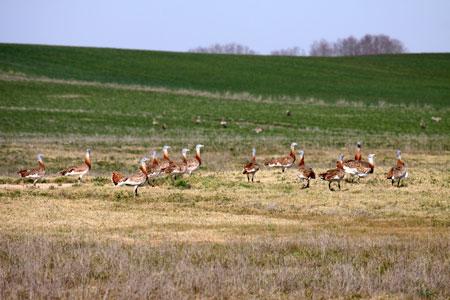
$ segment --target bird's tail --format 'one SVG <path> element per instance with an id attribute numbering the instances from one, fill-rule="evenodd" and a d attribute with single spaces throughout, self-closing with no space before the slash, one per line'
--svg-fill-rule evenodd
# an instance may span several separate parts
<path id="1" fill-rule="evenodd" d="M 391 168 L 387 174 L 387 179 L 392 179 L 393 175 L 393 168 Z"/>
<path id="2" fill-rule="evenodd" d="M 26 169 L 22 170 L 21 170 L 16 173 L 18 174 L 22 177 L 25 177 L 27 175 L 28 171 L 29 170 L 24 170 Z"/>
<path id="3" fill-rule="evenodd" d="M 114 185 L 117 185 L 120 181 L 120 180 L 124 178 L 124 177 L 121 173 L 117 172 L 112 172 L 112 181 Z"/>

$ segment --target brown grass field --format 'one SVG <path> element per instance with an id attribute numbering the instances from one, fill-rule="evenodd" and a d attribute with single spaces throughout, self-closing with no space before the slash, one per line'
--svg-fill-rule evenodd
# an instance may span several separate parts
<path id="1" fill-rule="evenodd" d="M 313 180 L 310 189 L 301 190 L 293 168 L 283 174 L 279 171 L 262 168 L 256 175 L 257 183 L 249 184 L 239 170 L 249 154 L 233 155 L 227 151 L 220 152 L 210 151 L 205 147 L 203 168 L 193 176 L 172 183 L 162 178 L 154 187 L 143 187 L 138 198 L 132 197 L 132 189 L 112 187 L 109 177 L 110 171 L 118 169 L 127 173 L 135 170 L 139 158 L 151 149 L 131 140 L 119 146 L 113 141 L 76 140 L 60 144 L 51 139 L 27 139 L 18 137 L 3 141 L 0 156 L 9 158 L 0 162 L 0 298 L 267 298 L 435 298 L 448 299 L 450 295 L 450 152 L 404 151 L 403 156 L 410 169 L 410 176 L 400 188 L 392 187 L 384 174 L 394 162 L 393 149 L 363 149 L 364 154 L 377 153 L 375 173 L 358 184 L 343 182 L 342 191 L 330 192 L 325 182 Z M 53 175 L 65 165 L 79 162 L 87 143 L 93 144 L 93 171 L 80 186 L 73 179 L 59 178 Z M 14 173 L 20 167 L 34 165 L 35 148 L 45 153 L 49 176 L 35 188 L 23 185 Z M 337 153 L 353 156 L 353 145 L 340 149 L 306 149 L 306 162 L 319 172 L 334 166 Z M 259 160 L 272 155 L 268 149 L 259 149 Z M 279 146 L 279 153 L 285 152 L 285 147 Z"/>

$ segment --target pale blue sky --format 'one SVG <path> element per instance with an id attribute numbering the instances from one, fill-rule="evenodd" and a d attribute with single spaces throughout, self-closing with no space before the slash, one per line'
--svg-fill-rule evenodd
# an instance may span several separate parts
<path id="1" fill-rule="evenodd" d="M 205 46 L 215 43 L 237 42 L 246 45 L 260 53 L 267 53 L 275 49 L 299 46 L 307 51 L 314 40 L 323 38 L 331 40 L 352 35 L 359 37 L 366 33 L 378 34 L 383 33 L 399 39 L 405 43 L 410 52 L 450 52 L 450 0 L 363 0 L 319 1 L 287 0 L 274 1 L 258 0 L 229 0 L 225 1 L 203 0 L 170 0 L 160 1 L 130 0 L 126 1 L 102 0 L 0 0 L 0 42 L 88 46 L 183 51 L 199 46 Z"/>

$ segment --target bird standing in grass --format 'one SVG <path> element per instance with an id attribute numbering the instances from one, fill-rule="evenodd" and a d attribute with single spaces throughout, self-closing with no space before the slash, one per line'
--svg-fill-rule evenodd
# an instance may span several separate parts
<path id="1" fill-rule="evenodd" d="M 182 161 L 178 162 L 171 162 L 168 168 L 165 169 L 165 173 L 170 175 L 175 179 L 179 176 L 180 176 L 188 172 L 187 167 L 187 152 L 189 152 L 189 149 L 185 148 L 183 148 L 181 152 L 182 156 Z"/>
<path id="2" fill-rule="evenodd" d="M 260 169 L 259 165 L 256 161 L 256 150 L 254 147 L 252 150 L 252 158 L 248 163 L 244 165 L 243 171 L 244 172 L 242 173 L 247 175 L 248 182 L 250 182 L 250 174 L 251 176 L 251 181 L 254 182 L 254 177 L 256 172 Z"/>
<path id="3" fill-rule="evenodd" d="M 343 156 L 344 155 L 340 154 L 337 162 L 336 167 L 337 168 L 328 170 L 325 172 L 318 175 L 321 179 L 329 182 L 329 188 L 332 192 L 335 189 L 332 189 L 331 184 L 333 182 L 337 182 L 339 190 L 341 189 L 340 187 L 340 183 L 343 179 L 345 175 L 345 173 L 343 167 Z"/>
<path id="4" fill-rule="evenodd" d="M 264 165 L 270 168 L 281 168 L 283 173 L 287 167 L 288 168 L 289 168 L 293 166 L 296 159 L 295 150 L 296 145 L 297 147 L 297 143 L 293 142 L 290 147 L 291 149 L 289 155 L 287 156 L 275 158 L 271 158 L 271 159 L 265 161 Z"/>
<path id="5" fill-rule="evenodd" d="M 396 165 L 389 170 L 387 174 L 387 179 L 391 179 L 391 184 L 394 185 L 394 182 L 397 181 L 397 187 L 400 187 L 400 184 L 402 179 L 406 179 L 408 176 L 408 171 L 407 167 L 405 163 L 401 158 L 401 152 L 402 151 L 398 150 L 396 152 L 396 156 L 397 160 Z"/>
<path id="6" fill-rule="evenodd" d="M 147 176 L 149 181 L 148 181 L 150 185 L 154 185 L 154 179 L 161 175 L 161 169 L 160 164 L 157 158 L 157 154 L 156 151 L 152 151 L 152 159 L 148 161 L 147 166 Z"/>
<path id="7" fill-rule="evenodd" d="M 195 158 L 191 159 L 186 159 L 187 169 L 187 173 L 190 175 L 194 172 L 199 169 L 202 163 L 201 157 L 200 150 L 205 146 L 201 144 L 197 144 L 195 148 L 196 152 Z"/>
<path id="8" fill-rule="evenodd" d="M 85 155 L 84 163 L 78 166 L 74 166 L 67 168 L 59 173 L 64 176 L 78 176 L 78 180 L 80 184 L 83 176 L 87 174 L 90 170 L 92 165 L 91 156 L 91 149 L 87 149 Z"/>
<path id="9" fill-rule="evenodd" d="M 375 167 L 374 163 L 375 154 L 369 154 L 368 157 L 368 161 L 358 160 L 348 160 L 344 161 L 343 165 L 345 173 L 350 174 L 352 177 L 355 176 L 359 179 L 360 178 L 365 177 L 374 172 L 374 167 Z"/>
<path id="10" fill-rule="evenodd" d="M 136 174 L 126 177 L 120 173 L 118 172 L 113 172 L 112 175 L 112 181 L 115 186 L 134 186 L 134 197 L 138 196 L 138 188 L 146 183 L 148 174 L 147 171 L 147 165 L 146 163 L 149 159 L 145 157 L 140 160 L 140 165 L 139 170 Z"/>
<path id="11" fill-rule="evenodd" d="M 304 150 L 301 150 L 297 153 L 299 153 L 300 160 L 298 165 L 298 169 L 299 173 L 298 174 L 298 178 L 303 181 L 303 185 L 302 189 L 307 188 L 309 188 L 310 183 L 310 179 L 315 179 L 315 173 L 311 167 L 305 165 L 304 160 Z M 306 179 L 306 184 L 304 183 L 305 181 Z"/>
<path id="12" fill-rule="evenodd" d="M 42 153 L 37 155 L 38 166 L 37 168 L 29 169 L 23 169 L 17 172 L 22 178 L 26 178 L 33 179 L 33 186 L 36 186 L 36 182 L 40 179 L 45 176 L 45 165 L 43 161 L 43 157 Z"/>

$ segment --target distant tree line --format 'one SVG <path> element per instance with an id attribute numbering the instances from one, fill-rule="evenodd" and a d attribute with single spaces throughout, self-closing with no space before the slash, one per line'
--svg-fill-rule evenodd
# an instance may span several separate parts
<path id="1" fill-rule="evenodd" d="M 369 55 L 405 53 L 406 49 L 402 42 L 396 39 L 383 34 L 375 35 L 367 34 L 359 39 L 352 36 L 343 39 L 339 39 L 335 42 L 330 42 L 324 39 L 315 42 L 310 46 L 309 56 L 356 56 Z M 189 49 L 189 52 L 202 53 L 232 54 L 249 55 L 254 55 L 258 53 L 247 46 L 236 43 L 219 44 L 218 43 L 205 47 L 200 47 Z M 276 56 L 305 56 L 306 52 L 302 49 L 298 47 L 274 50 L 269 54 Z"/>
<path id="2" fill-rule="evenodd" d="M 352 36 L 343 39 L 339 39 L 333 43 L 323 39 L 315 42 L 312 44 L 309 52 L 310 56 L 355 56 L 366 55 L 389 54 L 406 53 L 406 49 L 402 42 L 398 40 L 382 34 L 377 35 L 365 34 L 362 38 L 358 39 Z"/>
<path id="3" fill-rule="evenodd" d="M 220 44 L 216 43 L 211 45 L 207 47 L 199 47 L 191 49 L 189 49 L 189 52 L 202 53 L 207 53 L 226 54 L 230 54 L 253 55 L 258 53 L 246 46 L 240 44 L 234 43 Z"/>

